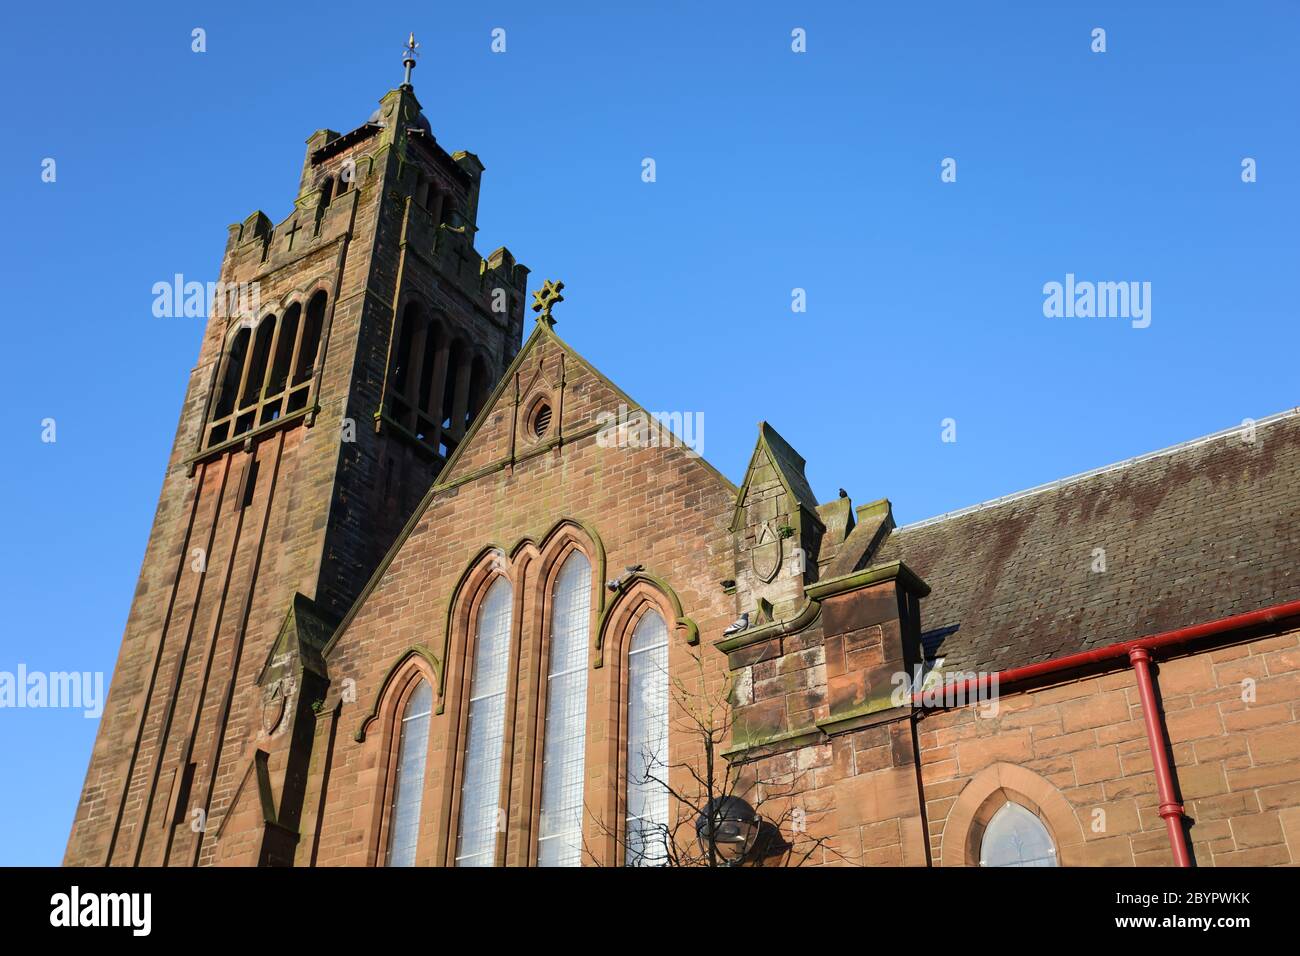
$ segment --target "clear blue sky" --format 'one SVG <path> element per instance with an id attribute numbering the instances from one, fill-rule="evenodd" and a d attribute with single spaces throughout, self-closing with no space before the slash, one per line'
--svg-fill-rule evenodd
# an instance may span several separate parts
<path id="1" fill-rule="evenodd" d="M 904 523 L 1088 469 L 1300 404 L 1297 388 L 1298 9 L 1295 3 L 749 3 L 223 4 L 18 4 L 7 12 L 0 52 L 6 147 L 0 153 L 7 225 L 0 240 L 8 316 L 0 377 L 7 538 L 0 559 L 5 614 L 0 669 L 112 671 L 203 320 L 153 318 L 151 285 L 174 275 L 215 280 L 228 226 L 260 208 L 277 222 L 290 212 L 308 134 L 359 126 L 401 75 L 399 48 L 412 28 L 424 46 L 414 85 L 442 145 L 475 151 L 485 164 L 479 251 L 505 244 L 541 277 L 567 281 L 558 332 L 649 409 L 705 413 L 705 457 L 739 481 L 760 419 L 767 419 L 807 458 L 810 483 L 824 501 L 842 485 L 860 502 L 887 495 Z M 97 725 L 74 711 L 0 710 L 0 864 L 60 861 Z M 1044 318 L 1042 286 L 1065 278 L 1152 283 L 1152 322 Z M 1242 158 L 1258 160 L 1258 183 L 1241 183 Z M 1107 29 L 1107 53 L 1090 52 L 1092 28 Z M 806 28 L 808 53 L 790 51 L 792 28 Z M 943 158 L 957 159 L 958 182 L 940 183 Z M 506 29 L 507 53 L 490 53 L 492 28 Z M 792 288 L 807 289 L 807 313 L 791 313 Z M 207 30 L 207 53 L 190 52 L 193 27 Z M 42 158 L 57 160 L 57 183 L 41 183 Z M 642 158 L 657 160 L 657 183 L 641 182 Z M 56 418 L 57 443 L 41 443 L 41 421 Z M 957 442 L 941 442 L 942 419 L 956 419 Z"/>

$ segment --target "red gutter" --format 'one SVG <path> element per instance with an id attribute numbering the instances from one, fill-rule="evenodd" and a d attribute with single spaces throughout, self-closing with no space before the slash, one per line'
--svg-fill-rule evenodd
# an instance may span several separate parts
<path id="1" fill-rule="evenodd" d="M 1198 640 L 1270 624 L 1300 616 L 1300 601 L 1293 601 L 1197 625 L 1160 633 L 990 675 L 981 675 L 943 688 L 945 698 L 957 693 L 962 701 L 973 701 L 981 688 L 995 679 L 998 687 L 1023 683 L 1041 677 L 1060 674 L 1083 666 L 1126 659 L 1135 671 L 1160 802 L 1159 815 L 1165 819 L 1176 864 L 1183 868 L 1191 865 L 1185 830 L 1182 825 L 1183 806 L 1176 801 L 1167 749 L 1168 744 L 1159 717 L 1159 706 L 1150 670 L 1152 651 L 1178 648 Z M 913 699 L 914 706 L 925 707 L 924 691 L 917 691 Z"/>

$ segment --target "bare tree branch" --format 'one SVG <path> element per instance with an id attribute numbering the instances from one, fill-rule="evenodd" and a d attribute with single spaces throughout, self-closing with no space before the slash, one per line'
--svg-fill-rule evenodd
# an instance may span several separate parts
<path id="1" fill-rule="evenodd" d="M 824 817 L 824 812 L 807 812 L 796 803 L 810 774 L 787 773 L 765 778 L 759 774 L 758 764 L 728 760 L 723 752 L 733 738 L 735 677 L 728 671 L 710 678 L 702 652 L 693 648 L 688 652 L 693 664 L 688 675 L 668 675 L 669 725 L 674 746 L 686 750 L 688 756 L 670 764 L 661 753 L 642 750 L 634 761 L 629 754 L 628 791 L 657 792 L 667 797 L 668 813 L 664 821 L 638 821 L 639 852 L 633 852 L 629 825 L 602 819 L 587 808 L 595 830 L 615 847 L 615 860 L 607 861 L 584 842 L 585 857 L 592 861 L 667 866 L 726 866 L 730 863 L 719 856 L 715 832 L 717 808 L 730 804 L 729 798 L 741 799 L 756 812 L 760 827 L 754 847 L 742 863 L 746 865 L 801 866 L 818 856 L 848 862 L 828 837 L 811 837 L 808 822 Z M 742 726 L 742 737 L 748 737 L 748 727 Z"/>

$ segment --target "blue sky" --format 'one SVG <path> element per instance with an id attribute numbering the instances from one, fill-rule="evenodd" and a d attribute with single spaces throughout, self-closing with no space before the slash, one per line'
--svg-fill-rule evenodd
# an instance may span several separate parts
<path id="1" fill-rule="evenodd" d="M 8 12 L 0 56 L 7 148 L 1 151 L 8 346 L 0 354 L 0 416 L 6 453 L 0 484 L 10 508 L 0 570 L 7 624 L 0 639 L 0 671 L 112 671 L 203 320 L 153 317 L 151 286 L 174 275 L 215 280 L 228 226 L 260 208 L 277 222 L 291 210 L 306 139 L 316 128 L 353 129 L 401 79 L 400 47 L 412 28 L 424 46 L 414 85 L 441 144 L 475 151 L 486 165 L 479 221 L 480 253 L 505 243 L 534 274 L 567 282 L 557 331 L 648 409 L 704 413 L 704 455 L 738 481 L 763 418 L 803 453 L 818 497 L 891 498 L 900 523 L 927 517 L 1296 406 L 1298 146 L 1297 5 L 1210 3 L 793 4 L 741 3 L 387 5 L 257 4 L 20 5 Z M 97 725 L 74 710 L 0 710 L 0 864 L 60 861 Z M 1043 286 L 1070 273 L 1082 280 L 1151 282 L 1151 326 L 1140 330 L 1124 319 L 1045 318 Z M 1241 182 L 1242 158 L 1257 160 L 1258 182 Z M 1090 52 L 1092 28 L 1106 29 L 1106 53 Z M 207 53 L 190 51 L 194 27 L 207 30 Z M 957 160 L 957 182 L 940 182 L 940 162 Z M 793 28 L 807 30 L 807 53 L 791 52 Z M 791 312 L 792 288 L 806 289 L 807 312 Z M 41 442 L 42 419 L 57 420 L 57 442 Z M 506 29 L 506 53 L 489 50 L 494 27 Z M 41 182 L 43 158 L 57 160 L 57 182 Z M 643 158 L 656 160 L 657 182 L 641 181 Z M 941 441 L 943 419 L 956 420 L 956 442 Z"/>

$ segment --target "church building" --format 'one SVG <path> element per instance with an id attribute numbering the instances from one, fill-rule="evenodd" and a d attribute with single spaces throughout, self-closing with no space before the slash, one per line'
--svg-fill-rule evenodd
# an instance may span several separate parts
<path id="1" fill-rule="evenodd" d="M 1300 865 L 1300 409 L 913 525 L 895 526 L 886 487 L 819 501 L 789 440 L 815 424 L 761 424 L 739 488 L 648 414 L 560 335 L 562 282 L 535 283 L 506 247 L 480 255 L 475 227 L 484 163 L 438 143 L 411 84 L 412 39 L 404 82 L 355 130 L 310 135 L 291 212 L 278 223 L 259 211 L 229 227 L 220 285 L 256 289 L 256 312 L 214 305 L 189 383 L 134 599 L 66 852 L 68 866 L 398 866 L 703 865 L 788 866 L 1185 866 Z M 525 305 L 538 314 L 524 342 Z"/>

